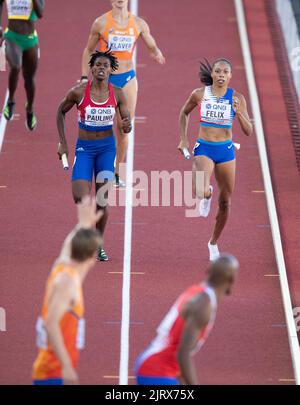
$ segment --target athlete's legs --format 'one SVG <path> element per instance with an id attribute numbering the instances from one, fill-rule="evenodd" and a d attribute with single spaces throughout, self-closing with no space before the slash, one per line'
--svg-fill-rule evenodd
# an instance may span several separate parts
<path id="1" fill-rule="evenodd" d="M 9 92 L 8 103 L 14 102 L 14 95 L 17 87 L 19 74 L 22 64 L 22 49 L 16 44 L 9 39 L 6 39 L 6 58 L 9 64 L 10 68 L 8 86 Z"/>
<path id="2" fill-rule="evenodd" d="M 107 181 L 105 181 L 100 183 L 96 181 L 96 195 L 103 186 L 107 188 L 103 194 L 104 200 L 103 199 L 98 197 L 97 200 L 97 210 L 102 210 L 103 214 L 99 221 L 97 222 L 96 227 L 100 232 L 102 236 L 104 233 L 109 214 L 108 209 L 107 199 L 108 197 L 108 192 Z"/>
<path id="3" fill-rule="evenodd" d="M 231 198 L 232 193 L 234 189 L 235 179 L 235 174 L 236 162 L 237 161 L 233 160 L 228 162 L 217 164 L 215 168 L 215 176 L 218 184 L 219 190 L 219 206 L 216 218 L 216 221 L 212 236 L 210 240 L 210 244 L 216 244 L 227 221 L 229 215 Z"/>
<path id="4" fill-rule="evenodd" d="M 195 156 L 193 159 L 193 174 L 192 178 L 193 184 L 193 197 L 195 198 L 196 196 L 201 199 L 204 198 L 208 198 L 212 195 L 209 189 L 210 179 L 214 169 L 214 162 L 206 156 Z M 196 174 L 197 172 L 204 172 L 204 184 L 202 184 L 202 180 L 199 184 L 199 180 L 196 184 L 197 179 Z M 199 179 L 202 179 L 201 175 Z"/>
<path id="5" fill-rule="evenodd" d="M 35 81 L 34 79 L 38 64 L 38 45 L 37 45 L 23 52 L 23 63 L 22 67 L 23 71 L 24 82 L 27 98 L 27 112 L 31 113 L 33 108 L 33 104 L 35 93 Z"/>
<path id="6" fill-rule="evenodd" d="M 99 152 L 95 160 L 94 170 L 95 172 L 95 185 L 97 205 L 97 210 L 102 210 L 103 214 L 96 226 L 103 236 L 108 218 L 108 192 L 112 185 L 114 177 L 114 162 L 116 155 L 116 147 L 115 138 L 112 136 L 103 141 L 103 148 Z"/>
<path id="7" fill-rule="evenodd" d="M 116 138 L 117 142 L 116 168 L 115 173 L 119 176 L 119 164 L 125 162 L 128 145 L 128 134 L 125 134 L 122 130 L 121 121 L 121 117 L 118 111 L 117 118 L 117 134 Z M 131 119 L 133 119 L 135 115 L 135 111 L 136 107 L 138 86 L 136 77 L 135 77 L 129 81 L 123 89 L 127 101 L 127 105 L 130 113 Z"/>
<path id="8" fill-rule="evenodd" d="M 72 181 L 72 192 L 74 201 L 76 204 L 80 202 L 84 196 L 89 195 L 90 195 L 91 191 L 91 182 L 84 180 L 76 180 Z"/>

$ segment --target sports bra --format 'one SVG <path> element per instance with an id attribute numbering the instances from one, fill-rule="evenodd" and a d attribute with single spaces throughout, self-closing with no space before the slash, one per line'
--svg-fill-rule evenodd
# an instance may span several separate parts
<path id="1" fill-rule="evenodd" d="M 199 107 L 200 117 L 200 126 L 203 126 L 219 128 L 232 128 L 233 122 L 235 115 L 232 105 L 232 100 L 234 91 L 232 88 L 228 88 L 224 96 L 217 98 L 219 97 L 214 96 L 212 90 L 212 86 L 206 86 L 202 100 Z"/>

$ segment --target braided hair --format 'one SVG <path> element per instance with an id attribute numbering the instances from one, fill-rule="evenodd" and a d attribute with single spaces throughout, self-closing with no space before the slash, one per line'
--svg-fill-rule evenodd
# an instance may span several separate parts
<path id="1" fill-rule="evenodd" d="M 230 69 L 232 69 L 232 66 L 230 61 L 224 58 L 219 58 L 214 61 L 212 65 L 209 62 L 206 58 L 204 58 L 204 62 L 200 62 L 200 68 L 199 77 L 201 82 L 205 84 L 205 86 L 209 86 L 213 84 L 213 80 L 211 76 L 211 74 L 215 65 L 220 62 L 223 62 L 229 65 Z"/>
<path id="2" fill-rule="evenodd" d="M 92 68 L 99 57 L 103 57 L 107 58 L 110 62 L 111 67 L 112 71 L 113 71 L 117 70 L 119 65 L 118 60 L 111 51 L 110 49 L 104 52 L 96 51 L 91 55 L 89 63 L 90 68 Z"/>

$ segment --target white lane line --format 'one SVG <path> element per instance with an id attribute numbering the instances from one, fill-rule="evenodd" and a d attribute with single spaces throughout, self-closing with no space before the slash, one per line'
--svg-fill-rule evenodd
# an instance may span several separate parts
<path id="1" fill-rule="evenodd" d="M 0 123 L 0 152 L 1 152 L 3 144 L 5 132 L 6 127 L 7 123 L 7 121 L 4 116 L 3 113 L 4 108 L 7 102 L 9 94 L 8 89 L 6 92 L 4 103 L 2 110 L 1 118 Z"/>
<path id="2" fill-rule="evenodd" d="M 122 299 L 121 337 L 120 350 L 119 381 L 119 385 L 128 385 L 128 374 L 129 352 L 129 338 L 130 316 L 130 291 L 131 269 L 131 254 L 132 232 L 132 211 L 133 189 L 132 185 L 133 181 L 134 142 L 135 127 L 134 126 L 134 119 L 133 118 L 132 127 L 132 131 L 129 136 L 126 171 L 126 192 L 125 219 L 124 242 L 123 276 Z M 138 0 L 131 0 L 130 5 L 130 12 L 134 15 L 138 15 Z M 133 57 L 135 67 L 136 65 L 136 48 Z"/>
<path id="3" fill-rule="evenodd" d="M 270 222 L 276 259 L 279 275 L 287 328 L 296 384 L 300 386 L 300 350 L 293 313 L 289 288 L 284 257 L 278 220 L 275 201 L 273 192 L 270 172 L 263 128 L 260 108 L 249 44 L 244 12 L 242 0 L 235 0 L 235 5 L 239 31 L 241 46 L 243 54 L 249 91 L 254 119 L 263 178 Z"/>

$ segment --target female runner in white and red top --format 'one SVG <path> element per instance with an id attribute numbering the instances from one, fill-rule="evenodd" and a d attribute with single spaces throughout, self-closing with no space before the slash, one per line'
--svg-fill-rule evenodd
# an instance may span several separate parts
<path id="1" fill-rule="evenodd" d="M 58 151 L 60 159 L 63 154 L 69 155 L 65 134 L 65 115 L 76 103 L 78 110 L 78 138 L 72 176 L 72 190 L 75 203 L 79 202 L 85 195 L 89 195 L 91 191 L 93 176 L 95 180 L 98 208 L 104 211 L 103 215 L 97 224 L 97 228 L 103 236 L 108 217 L 107 202 L 107 190 L 103 193 L 99 191 L 106 183 L 114 179 L 114 163 L 116 155 L 116 146 L 113 131 L 113 122 L 117 108 L 119 110 L 122 121 L 123 131 L 127 133 L 131 132 L 131 119 L 122 89 L 114 88 L 108 81 L 110 73 L 118 68 L 118 62 L 116 58 L 110 51 L 105 52 L 96 52 L 91 56 L 90 63 L 92 75 L 92 80 L 86 83 L 81 83 L 70 90 L 58 108 L 57 117 L 57 125 L 60 141 Z M 97 257 L 101 261 L 107 261 L 108 257 L 102 246 Z"/>

